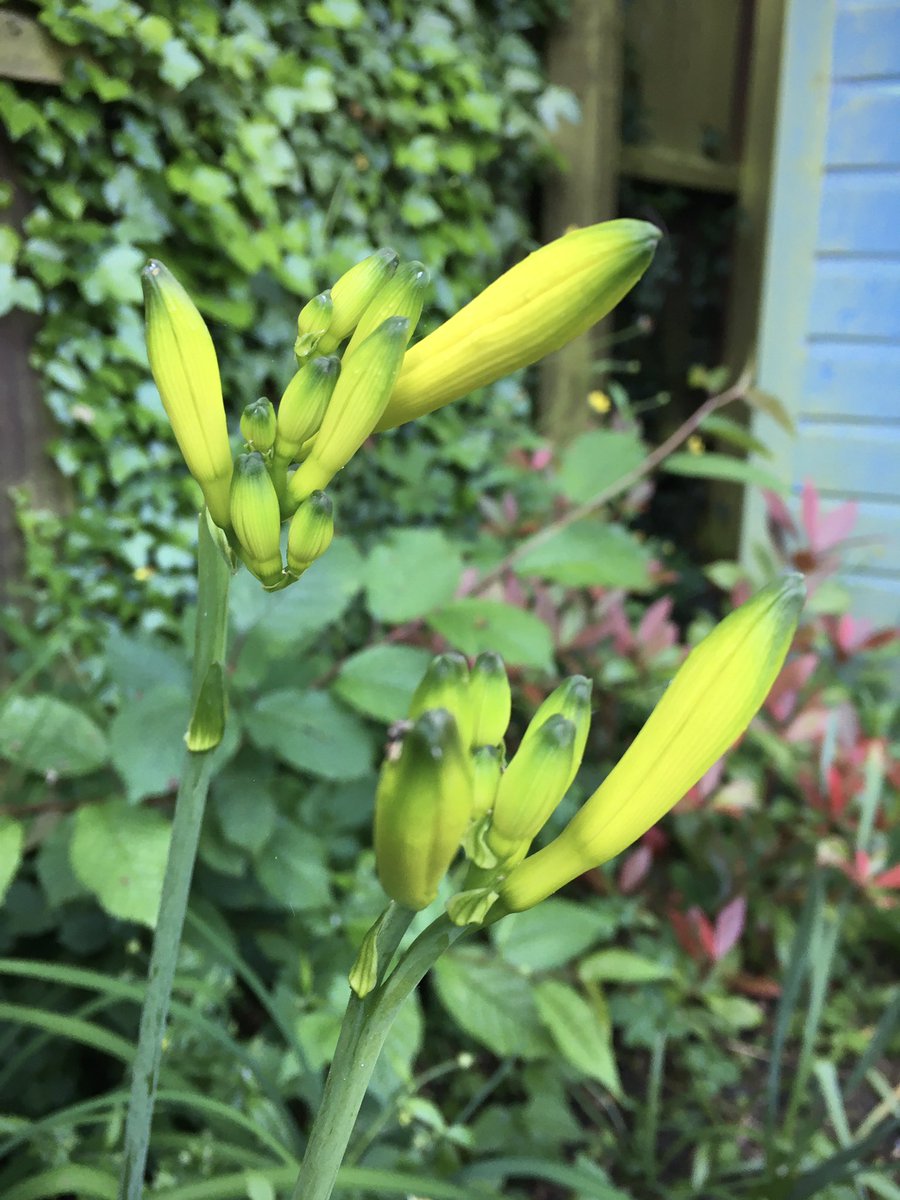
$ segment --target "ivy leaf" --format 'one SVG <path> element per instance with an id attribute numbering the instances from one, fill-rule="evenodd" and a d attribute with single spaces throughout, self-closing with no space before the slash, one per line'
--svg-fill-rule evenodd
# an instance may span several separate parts
<path id="1" fill-rule="evenodd" d="M 510 666 L 532 667 L 541 670 L 551 670 L 554 644 L 549 629 L 536 615 L 506 603 L 475 598 L 464 598 L 444 607 L 427 619 L 430 626 L 464 654 L 474 656 L 484 651 L 491 650 L 499 653 Z"/>
<path id="2" fill-rule="evenodd" d="M 405 717 L 413 694 L 432 656 L 427 651 L 416 647 L 385 644 L 368 647 L 344 662 L 332 689 L 343 701 L 368 716 L 389 723 Z"/>
<path id="3" fill-rule="evenodd" d="M 64 777 L 89 774 L 106 763 L 109 753 L 106 737 L 93 720 L 72 705 L 47 695 L 13 697 L 0 712 L 0 756 L 27 770 Z"/>
<path id="4" fill-rule="evenodd" d="M 346 30 L 358 28 L 363 22 L 366 14 L 357 0 L 321 0 L 321 2 L 311 4 L 307 9 L 307 15 L 315 24 L 327 28 L 336 28 Z"/>
<path id="5" fill-rule="evenodd" d="M 2 905 L 6 892 L 15 875 L 21 861 L 25 835 L 24 825 L 19 821 L 8 816 L 0 815 L 0 905 Z"/>
<path id="6" fill-rule="evenodd" d="M 288 764 L 308 773 L 328 780 L 347 781 L 360 778 L 370 772 L 373 755 L 373 746 L 368 732 L 356 717 L 339 706 L 327 692 L 284 689 L 263 696 L 245 716 L 248 735 L 260 749 L 271 751 Z"/>
<path id="7" fill-rule="evenodd" d="M 408 529 L 399 531 L 372 551 L 365 567 L 365 582 L 369 607 L 374 616 L 381 620 L 399 623 L 423 616 L 449 601 L 455 593 L 462 571 L 462 559 L 459 551 L 440 531 Z"/>
<path id="8" fill-rule="evenodd" d="M 169 845 L 171 828 L 169 822 L 155 809 L 132 807 L 120 800 L 106 803 L 85 805 L 75 814 L 70 853 L 72 867 L 79 880 L 96 896 L 105 910 L 115 917 L 153 927 L 156 921 Z"/>
<path id="9" fill-rule="evenodd" d="M 184 41 L 178 37 L 167 40 L 162 50 L 162 59 L 159 73 L 161 78 L 178 91 L 182 90 L 191 82 L 203 73 L 203 65 L 199 58 L 190 51 Z"/>
<path id="10" fill-rule="evenodd" d="M 478 950 L 461 950 L 449 953 L 439 960 L 434 969 L 434 978 L 438 996 L 450 1015 L 464 1032 L 500 1057 L 538 1058 L 547 1053 L 549 1046 L 542 1029 L 531 987 L 524 977 L 510 967 Z"/>

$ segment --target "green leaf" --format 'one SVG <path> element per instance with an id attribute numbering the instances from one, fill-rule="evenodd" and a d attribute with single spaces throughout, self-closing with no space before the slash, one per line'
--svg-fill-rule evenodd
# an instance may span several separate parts
<path id="1" fill-rule="evenodd" d="M 211 791 L 211 810 L 215 813 L 224 836 L 232 844 L 252 853 L 260 851 L 273 834 L 276 825 L 277 809 L 269 787 L 266 769 L 231 765 L 214 781 Z"/>
<path id="2" fill-rule="evenodd" d="M 47 695 L 13 696 L 0 711 L 0 756 L 27 770 L 64 777 L 84 775 L 96 770 L 108 760 L 109 752 L 106 737 L 93 720 L 72 705 Z"/>
<path id="3" fill-rule="evenodd" d="M 604 523 L 598 519 L 589 517 L 569 525 L 522 556 L 515 565 L 516 573 L 525 576 L 535 576 L 572 587 L 601 586 L 639 591 L 649 588 L 653 584 L 648 570 L 653 557 L 651 549 L 621 525 Z"/>
<path id="4" fill-rule="evenodd" d="M 161 64 L 159 73 L 161 78 L 179 91 L 203 73 L 203 65 L 199 58 L 190 51 L 184 41 L 179 38 L 168 39 L 163 47 Z"/>
<path id="5" fill-rule="evenodd" d="M 662 464 L 663 469 L 673 474 L 691 477 L 705 478 L 758 486 L 786 495 L 789 489 L 786 483 L 771 473 L 745 460 L 714 452 L 695 454 L 687 452 L 670 455 Z"/>
<path id="6" fill-rule="evenodd" d="M 307 16 L 317 25 L 328 28 L 351 29 L 357 28 L 364 22 L 365 14 L 358 0 L 321 0 L 321 2 L 309 5 L 307 9 Z"/>
<path id="7" fill-rule="evenodd" d="M 75 814 L 70 854 L 72 867 L 77 877 L 98 899 L 103 908 L 116 918 L 154 926 L 159 905 L 171 831 L 170 823 L 154 809 L 132 807 L 121 801 L 111 801 L 106 803 L 86 805 Z"/>
<path id="8" fill-rule="evenodd" d="M 428 618 L 428 623 L 457 649 L 471 657 L 489 649 L 499 653 L 510 666 L 531 667 L 542 670 L 550 670 L 552 666 L 553 641 L 549 628 L 535 615 L 505 602 L 466 598 L 448 605 Z"/>
<path id="9" fill-rule="evenodd" d="M 619 1100 L 623 1097 L 611 1040 L 611 1027 L 607 1014 L 601 1014 L 571 987 L 557 980 L 543 980 L 535 986 L 535 999 L 540 1016 L 564 1058 L 580 1073 L 601 1083 Z"/>
<path id="10" fill-rule="evenodd" d="M 575 439 L 564 453 L 558 475 L 560 489 L 573 503 L 582 503 L 592 499 L 641 463 L 646 455 L 646 449 L 636 433 L 601 429 L 588 431 Z"/>
<path id="11" fill-rule="evenodd" d="M 438 530 L 407 529 L 398 531 L 371 552 L 365 567 L 365 582 L 369 607 L 375 618 L 394 623 L 405 622 L 425 615 L 453 598 L 463 569 L 460 551 Z"/>
<path id="12" fill-rule="evenodd" d="M 0 905 L 2 905 L 6 892 L 15 875 L 21 861 L 25 835 L 24 824 L 8 816 L 0 815 Z"/>
<path id="13" fill-rule="evenodd" d="M 523 976 L 510 967 L 478 950 L 457 950 L 440 959 L 433 970 L 437 993 L 443 1005 L 463 1031 L 501 1057 L 537 1058 L 545 1054 L 549 1048 L 541 1027 L 531 987 Z"/>
<path id="14" fill-rule="evenodd" d="M 272 751 L 285 762 L 301 770 L 326 779 L 341 781 L 357 779 L 370 772 L 374 748 L 369 733 L 356 717 L 341 707 L 325 692 L 284 689 L 263 696 L 245 716 L 248 735 L 260 749 Z"/>
<path id="15" fill-rule="evenodd" d="M 180 688 L 169 685 L 161 685 L 152 688 L 140 697 L 127 701 L 112 722 L 109 735 L 111 759 L 125 785 L 128 800 L 134 804 L 146 797 L 170 792 L 177 786 L 187 753 L 184 737 L 189 715 L 189 694 Z"/>
<path id="16" fill-rule="evenodd" d="M 368 716 L 389 723 L 406 716 L 412 696 L 432 656 L 425 650 L 410 646 L 383 644 L 368 647 L 344 661 L 332 689 L 343 701 Z"/>
<path id="17" fill-rule="evenodd" d="M 558 476 L 560 490 L 575 504 L 582 504 L 598 495 L 636 467 L 647 455 L 646 447 L 636 433 L 614 430 L 590 430 L 574 440 L 564 453 Z"/>
<path id="18" fill-rule="evenodd" d="M 314 834 L 283 818 L 277 825 L 273 837 L 256 858 L 256 872 L 260 883 L 272 898 L 291 911 L 327 907 L 331 904 L 329 878 L 323 843 Z"/>
<path id="19" fill-rule="evenodd" d="M 583 961 L 578 968 L 579 977 L 584 981 L 640 984 L 670 979 L 675 974 L 671 966 L 624 949 L 612 948 L 596 952 Z"/>
<path id="20" fill-rule="evenodd" d="M 550 970 L 563 965 L 582 953 L 609 932 L 609 919 L 605 914 L 580 903 L 558 898 L 550 898 L 532 909 L 507 916 L 493 928 L 494 942 L 504 959 L 515 966 L 529 970 Z"/>

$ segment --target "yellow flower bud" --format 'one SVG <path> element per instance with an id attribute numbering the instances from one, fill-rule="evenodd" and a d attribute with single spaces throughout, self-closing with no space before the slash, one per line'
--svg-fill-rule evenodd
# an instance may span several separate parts
<path id="1" fill-rule="evenodd" d="M 406 346 L 408 322 L 405 318 L 393 317 L 383 323 L 362 344 L 344 366 L 310 453 L 289 482 L 288 491 L 293 502 L 299 503 L 313 491 L 325 488 L 334 476 L 352 457 L 372 431 L 382 412 L 398 376 Z"/>
<path id="2" fill-rule="evenodd" d="M 290 380 L 281 399 L 277 414 L 277 431 L 274 452 L 275 459 L 285 465 L 293 461 L 303 444 L 318 431 L 340 375 L 340 360 L 335 357 L 317 357 L 302 366 Z"/>
<path id="3" fill-rule="evenodd" d="M 427 270 L 422 263 L 414 261 L 401 265 L 394 275 L 377 293 L 362 315 L 344 352 L 345 361 L 379 325 L 392 316 L 404 317 L 408 319 L 407 345 L 421 316 L 426 291 L 430 278 Z"/>
<path id="4" fill-rule="evenodd" d="M 314 491 L 297 509 L 289 525 L 287 548 L 287 564 L 289 573 L 299 577 L 314 561 L 325 553 L 333 538 L 334 530 L 333 507 L 330 499 L 323 491 Z"/>
<path id="5" fill-rule="evenodd" d="M 191 474 L 201 486 L 210 514 L 217 525 L 227 528 L 229 517 L 229 493 L 233 466 L 216 353 L 206 324 L 186 291 L 162 263 L 151 259 L 142 271 L 142 285 L 144 293 L 147 349 L 151 370 L 180 449 Z"/>
<path id="6" fill-rule="evenodd" d="M 409 717 L 414 720 L 430 709 L 446 709 L 454 718 L 464 746 L 468 749 L 472 741 L 473 713 L 467 660 L 457 652 L 447 652 L 433 658 L 415 691 L 409 709 Z"/>
<path id="7" fill-rule="evenodd" d="M 396 271 L 399 261 L 397 253 L 392 248 L 382 248 L 348 270 L 331 288 L 332 313 L 331 322 L 319 342 L 319 350 L 324 353 L 332 353 L 352 331 L 371 302 Z"/>
<path id="8" fill-rule="evenodd" d="M 280 581 L 282 576 L 282 563 L 280 547 L 280 513 L 277 495 L 261 453 L 253 452 L 237 457 L 232 484 L 230 506 L 231 521 L 245 561 L 250 570 L 266 585 L 271 586 Z"/>
<path id="9" fill-rule="evenodd" d="M 389 757 L 383 766 L 376 797 L 375 830 L 374 834 L 377 874 L 387 894 L 400 905 L 418 911 L 431 903 L 458 849 L 470 819 L 472 800 L 471 768 L 453 717 L 444 709 L 426 711 L 410 729 L 394 758 Z"/>
<path id="10" fill-rule="evenodd" d="M 580 766 L 590 729 L 592 682 L 582 674 L 568 678 L 552 692 L 547 697 L 538 708 L 522 739 L 522 746 L 539 730 L 550 716 L 558 714 L 572 721 L 575 728 L 573 759 L 565 790 L 571 785 Z"/>
<path id="11" fill-rule="evenodd" d="M 260 398 L 245 407 L 240 420 L 240 431 L 250 449 L 266 454 L 274 446 L 276 432 L 276 417 L 274 407 L 268 399 Z"/>
<path id="12" fill-rule="evenodd" d="M 619 219 L 572 231 L 541 248 L 508 271 L 441 326 L 409 350 L 395 390 L 377 428 L 383 430 L 417 418 L 550 354 L 602 319 L 639 280 L 651 262 L 661 231 L 644 221 Z"/>
<path id="13" fill-rule="evenodd" d="M 764 701 L 781 668 L 795 632 L 805 594 L 802 576 L 793 574 L 769 586 L 724 619 L 689 655 L 652 713 L 618 764 L 557 839 L 512 870 L 501 890 L 501 903 L 508 912 L 527 909 L 586 871 L 612 858 L 644 834 L 698 781 L 744 731 Z"/>
<path id="14" fill-rule="evenodd" d="M 472 747 L 500 745 L 508 726 L 511 712 L 511 691 L 502 658 L 497 653 L 485 652 L 477 657 L 470 676 L 470 692 L 473 717 Z"/>
<path id="15" fill-rule="evenodd" d="M 493 809 L 502 774 L 502 753 L 496 745 L 483 745 L 476 748 L 471 755 L 473 771 L 473 801 L 472 820 L 477 821 L 484 817 Z"/>
<path id="16" fill-rule="evenodd" d="M 323 336 L 331 324 L 333 313 L 333 304 L 330 291 L 326 290 L 309 301 L 300 312 L 297 323 L 298 334 L 294 347 L 295 356 L 301 365 L 311 354 L 315 353 Z"/>
<path id="17" fill-rule="evenodd" d="M 571 777 L 576 732 L 574 723 L 558 713 L 550 715 L 531 736 L 523 741 L 501 778 L 486 839 L 489 846 L 501 861 L 525 855 L 531 842 L 547 821 L 562 799 Z"/>

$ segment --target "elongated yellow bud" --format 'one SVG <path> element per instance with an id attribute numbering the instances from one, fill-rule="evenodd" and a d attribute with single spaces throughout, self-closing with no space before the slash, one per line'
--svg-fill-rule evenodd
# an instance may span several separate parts
<path id="1" fill-rule="evenodd" d="M 574 723 L 557 713 L 550 716 L 531 737 L 523 741 L 501 778 L 487 835 L 488 845 L 501 861 L 525 855 L 531 842 L 547 821 L 562 799 L 571 777 L 576 732 Z"/>
<path id="2" fill-rule="evenodd" d="M 274 452 L 275 459 L 286 466 L 295 458 L 303 444 L 318 431 L 340 375 L 340 361 L 335 357 L 318 357 L 311 360 L 298 370 L 289 382 L 281 399 L 277 414 L 277 428 Z"/>
<path id="3" fill-rule="evenodd" d="M 276 417 L 274 407 L 268 399 L 260 398 L 245 407 L 240 420 L 241 433 L 250 449 L 258 451 L 264 454 L 273 448 L 276 435 Z"/>
<path id="4" fill-rule="evenodd" d="M 650 264 L 661 232 L 654 226 L 638 220 L 620 219 L 575 230 L 535 251 L 484 290 L 477 297 L 408 352 L 399 381 L 377 429 L 384 430 L 419 417 L 554 352 L 603 318 L 634 286 Z"/>
<path id="5" fill-rule="evenodd" d="M 331 324 L 333 313 L 333 304 L 330 291 L 326 290 L 309 301 L 300 312 L 297 323 L 298 334 L 294 347 L 294 353 L 300 365 L 316 351 L 323 336 Z"/>
<path id="6" fill-rule="evenodd" d="M 452 716 L 444 709 L 424 712 L 407 734 L 395 758 L 387 760 L 383 766 L 376 797 L 375 832 L 376 871 L 387 894 L 399 904 L 417 911 L 431 903 L 456 853 L 469 822 L 472 804 L 472 771 Z"/>
<path id="7" fill-rule="evenodd" d="M 254 452 L 237 457 L 232 483 L 230 507 L 231 521 L 247 565 L 262 582 L 270 586 L 280 581 L 282 574 L 282 563 L 280 547 L 280 513 L 277 495 L 261 453 Z"/>
<path id="8" fill-rule="evenodd" d="M 345 361 L 379 325 L 392 316 L 404 317 L 408 319 L 407 345 L 420 318 L 430 277 L 427 270 L 422 263 L 414 261 L 400 266 L 394 275 L 377 293 L 362 315 L 344 352 Z"/>
<path id="9" fill-rule="evenodd" d="M 352 331 L 371 302 L 396 271 L 399 261 L 397 253 L 392 248 L 382 248 L 345 272 L 330 290 L 332 309 L 331 321 L 319 342 L 319 350 L 323 353 L 332 353 Z"/>
<path id="10" fill-rule="evenodd" d="M 466 659 L 458 653 L 451 651 L 436 656 L 432 659 L 414 693 L 409 710 L 409 718 L 414 720 L 430 709 L 447 709 L 455 719 L 464 747 L 468 749 L 472 741 L 473 715 L 468 666 Z"/>
<path id="11" fill-rule="evenodd" d="M 802 576 L 793 574 L 763 590 L 723 620 L 689 655 L 645 724 L 618 764 L 557 839 L 511 871 L 501 891 L 501 903 L 508 912 L 528 909 L 582 873 L 614 857 L 646 832 L 691 788 L 744 731 L 764 701 L 781 668 L 795 632 L 805 594 Z"/>
<path id="12" fill-rule="evenodd" d="M 473 717 L 472 747 L 495 746 L 500 744 L 508 727 L 511 713 L 511 691 L 502 658 L 494 652 L 484 652 L 477 657 L 470 676 L 470 692 Z"/>
<path id="13" fill-rule="evenodd" d="M 502 755 L 498 746 L 486 744 L 478 747 L 471 754 L 473 773 L 473 799 L 472 820 L 476 821 L 487 815 L 493 808 L 502 775 Z"/>
<path id="14" fill-rule="evenodd" d="M 296 510 L 289 526 L 287 549 L 287 564 L 289 573 L 299 577 L 310 565 L 325 552 L 333 539 L 334 529 L 333 508 L 331 500 L 324 492 L 315 491 Z"/>
<path id="15" fill-rule="evenodd" d="M 310 453 L 289 481 L 288 492 L 294 502 L 299 503 L 314 491 L 324 489 L 334 476 L 351 458 L 370 434 L 383 411 L 398 376 L 406 346 L 408 322 L 405 318 L 393 317 L 380 325 L 362 344 L 343 368 Z"/>
<path id="16" fill-rule="evenodd" d="M 229 519 L 229 494 L 233 467 L 216 352 L 206 324 L 184 288 L 161 262 L 149 260 L 141 275 L 145 303 L 146 339 L 150 367 L 181 452 L 191 474 L 201 486 L 210 514 L 217 525 L 227 527 Z"/>

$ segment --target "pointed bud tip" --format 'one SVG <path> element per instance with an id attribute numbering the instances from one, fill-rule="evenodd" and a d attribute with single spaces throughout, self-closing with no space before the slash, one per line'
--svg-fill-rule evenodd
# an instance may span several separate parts
<path id="1" fill-rule="evenodd" d="M 486 651 L 478 655 L 475 661 L 473 669 L 475 671 L 489 675 L 505 675 L 505 667 L 503 659 L 498 653 L 491 651 Z"/>
<path id="2" fill-rule="evenodd" d="M 561 750 L 567 748 L 574 743 L 576 732 L 575 726 L 573 722 L 560 714 L 553 714 L 543 723 L 537 731 L 537 736 L 542 740 L 553 745 Z"/>
<path id="3" fill-rule="evenodd" d="M 235 473 L 240 476 L 250 478 L 263 474 L 267 474 L 264 457 L 257 450 L 244 454 L 238 455 L 235 461 Z"/>
<path id="4" fill-rule="evenodd" d="M 323 516 L 330 516 L 333 511 L 333 504 L 329 496 L 323 490 L 315 490 L 310 495 L 305 502 L 319 514 Z"/>

